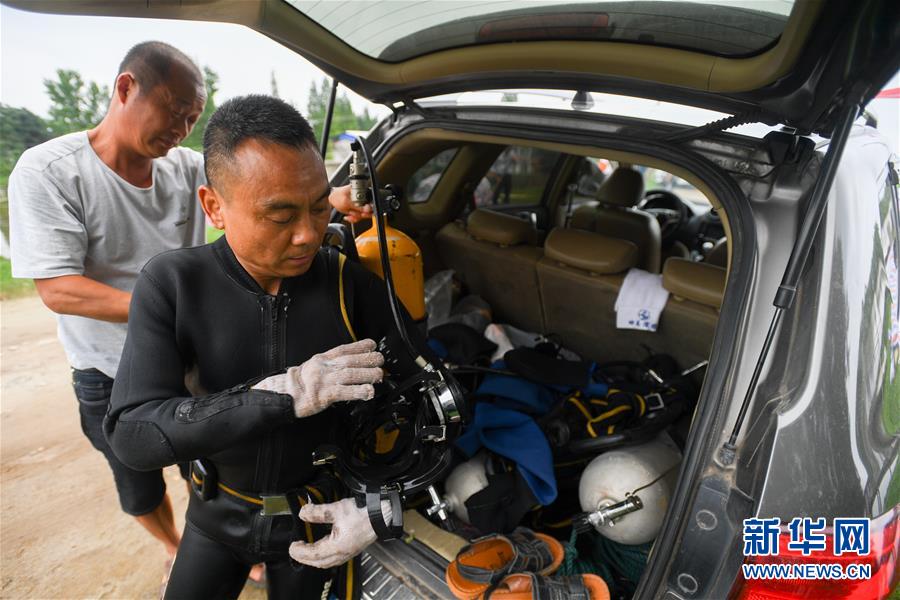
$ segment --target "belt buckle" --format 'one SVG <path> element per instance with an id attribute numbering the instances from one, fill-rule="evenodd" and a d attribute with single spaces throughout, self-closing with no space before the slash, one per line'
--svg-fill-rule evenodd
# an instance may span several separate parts
<path id="1" fill-rule="evenodd" d="M 657 392 L 653 392 L 644 396 L 646 403 L 648 412 L 653 411 L 660 410 L 666 408 L 661 395 Z"/>
<path id="2" fill-rule="evenodd" d="M 199 460 L 195 460 L 190 463 L 190 485 L 195 494 L 203 501 L 208 501 L 216 496 L 217 488 L 217 475 L 214 468 L 208 468 Z"/>
<path id="3" fill-rule="evenodd" d="M 285 495 L 276 495 L 272 496 L 260 496 L 263 502 L 263 506 L 260 515 L 269 517 L 272 516 L 289 515 L 293 514 L 288 500 Z"/>

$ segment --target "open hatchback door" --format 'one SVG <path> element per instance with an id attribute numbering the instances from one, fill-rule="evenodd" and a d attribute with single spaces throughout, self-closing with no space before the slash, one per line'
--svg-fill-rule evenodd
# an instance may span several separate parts
<path id="1" fill-rule="evenodd" d="M 800 131 L 829 135 L 834 127 L 836 110 L 847 99 L 865 105 L 897 70 L 900 53 L 900 4 L 891 0 L 825 3 L 817 0 L 737 1 L 732 0 L 560 2 L 541 0 L 520 3 L 269 0 L 4 0 L 8 5 L 27 10 L 54 13 L 219 21 L 243 24 L 295 50 L 348 87 L 373 101 L 392 104 L 445 93 L 504 88 L 547 88 L 606 92 L 675 102 L 737 115 L 742 120 L 787 125 Z"/>

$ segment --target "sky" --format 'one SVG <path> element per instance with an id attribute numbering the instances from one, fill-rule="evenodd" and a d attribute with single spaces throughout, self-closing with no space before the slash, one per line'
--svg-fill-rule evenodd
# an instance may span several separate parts
<path id="1" fill-rule="evenodd" d="M 57 68 L 78 70 L 84 79 L 112 86 L 119 63 L 129 48 L 142 41 L 155 40 L 166 42 L 180 49 L 202 66 L 209 66 L 220 75 L 217 105 L 231 97 L 251 93 L 271 93 L 271 76 L 274 71 L 280 96 L 305 113 L 310 84 L 325 77 L 323 72 L 303 58 L 272 40 L 244 26 L 219 23 L 127 18 L 47 15 L 17 10 L 3 5 L 0 9 L 0 103 L 24 108 L 45 117 L 50 104 L 44 90 L 43 79 L 54 79 Z M 357 113 L 367 106 L 380 117 L 390 113 L 386 107 L 372 104 L 346 89 Z"/>

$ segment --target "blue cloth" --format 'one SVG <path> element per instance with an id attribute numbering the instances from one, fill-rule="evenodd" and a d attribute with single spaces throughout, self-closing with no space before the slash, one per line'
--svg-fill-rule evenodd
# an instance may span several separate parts
<path id="1" fill-rule="evenodd" d="M 591 363 L 587 385 L 583 386 L 581 389 L 585 396 L 592 398 L 605 398 L 608 392 L 609 387 L 606 383 L 600 382 L 596 382 L 594 379 L 594 374 L 597 369 L 596 363 Z"/>
<path id="2" fill-rule="evenodd" d="M 544 415 L 552 409 L 556 401 L 556 397 L 552 391 L 546 387 L 519 377 L 491 374 L 485 377 L 475 393 L 478 396 L 494 396 L 494 404 L 513 409 L 520 409 L 531 414 Z"/>
<path id="3" fill-rule="evenodd" d="M 550 386 L 539 384 L 518 376 L 512 376 L 489 374 L 483 380 L 481 384 L 475 392 L 475 396 L 490 396 L 494 398 L 493 403 L 498 406 L 519 410 L 540 416 L 549 412 L 555 405 L 560 394 L 567 394 L 572 392 L 574 388 L 567 386 Z M 589 398 L 605 398 L 609 389 L 607 384 L 593 381 L 593 373 L 596 369 L 596 364 L 592 362 L 587 379 L 588 383 L 579 389 Z M 495 369 L 505 369 L 506 365 L 503 360 L 493 362 L 491 367 Z"/>
<path id="4" fill-rule="evenodd" d="M 496 406 L 486 402 L 479 402 L 475 406 L 473 419 L 466 430 L 456 441 L 456 445 L 470 457 L 483 447 L 516 463 L 518 469 L 539 503 L 545 506 L 553 502 L 557 496 L 557 487 L 553 467 L 552 453 L 547 440 L 535 421 L 529 416 L 517 411 Z"/>
<path id="5" fill-rule="evenodd" d="M 429 347 L 439 358 L 443 359 L 447 358 L 449 353 L 445 345 L 440 341 L 436 339 L 432 338 L 428 338 L 426 343 Z"/>

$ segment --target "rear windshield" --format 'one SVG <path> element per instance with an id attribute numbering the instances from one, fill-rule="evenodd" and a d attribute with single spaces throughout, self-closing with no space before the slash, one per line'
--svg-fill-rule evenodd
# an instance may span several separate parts
<path id="1" fill-rule="evenodd" d="M 622 41 L 682 48 L 723 56 L 747 56 L 763 51 L 775 43 L 783 31 L 794 2 L 790 0 L 663 0 L 643 1 L 609 0 L 600 2 L 585 0 L 556 1 L 544 0 L 520 1 L 500 0 L 455 1 L 343 0 L 284 0 L 347 44 L 371 57 L 388 62 L 396 62 L 444 49 L 500 42 L 550 40 Z"/>
<path id="2" fill-rule="evenodd" d="M 560 153 L 538 148 L 511 146 L 500 152 L 488 171 L 479 182 L 474 191 L 474 202 L 477 207 L 495 208 L 504 205 L 535 206 L 541 204 L 547 184 L 560 157 Z"/>

